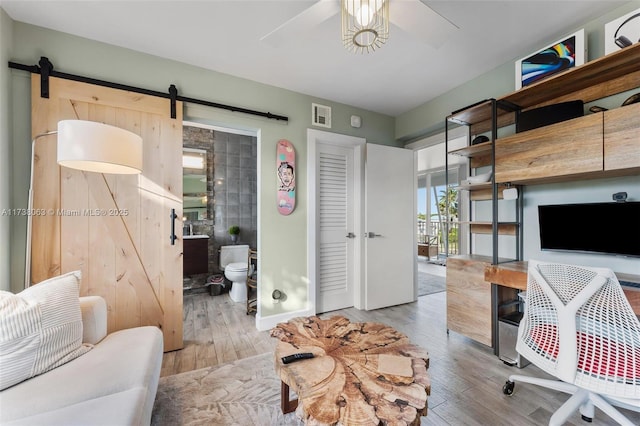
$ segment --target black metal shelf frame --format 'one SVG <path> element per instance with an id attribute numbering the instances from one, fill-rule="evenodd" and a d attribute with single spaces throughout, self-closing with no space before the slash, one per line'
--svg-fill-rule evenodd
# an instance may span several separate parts
<path id="1" fill-rule="evenodd" d="M 506 101 L 489 98 L 473 104 L 454 112 L 445 119 L 445 189 L 449 189 L 449 127 L 450 123 L 469 126 L 476 123 L 461 120 L 460 115 L 469 110 L 479 110 L 483 108 L 490 108 L 490 139 L 491 148 L 490 153 L 492 200 L 492 264 L 505 263 L 505 261 L 500 262 L 499 255 L 499 185 L 495 179 L 496 156 L 495 152 L 498 126 L 498 109 L 508 112 L 514 112 L 518 114 L 521 108 L 516 104 Z M 515 258 L 506 261 L 521 261 L 523 256 L 523 195 L 521 186 L 515 186 L 519 193 L 515 202 L 516 246 Z M 498 337 L 499 333 L 498 313 L 500 308 L 499 303 L 499 286 L 492 283 L 491 293 L 492 313 L 492 329 L 494 354 L 498 355 L 499 347 Z M 449 250 L 448 236 L 450 231 L 449 208 L 449 198 L 445 197 L 446 214 L 445 237 L 445 252 L 448 257 Z M 473 253 L 473 242 L 471 227 L 469 233 L 470 253 Z M 470 196 L 468 210 L 471 215 L 473 202 Z M 469 134 L 467 144 L 471 145 L 471 134 Z"/>

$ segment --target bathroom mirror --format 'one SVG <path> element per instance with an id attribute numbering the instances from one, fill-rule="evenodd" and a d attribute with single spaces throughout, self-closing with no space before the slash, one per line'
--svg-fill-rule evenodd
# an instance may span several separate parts
<path id="1" fill-rule="evenodd" d="M 186 220 L 190 221 L 203 220 L 207 219 L 207 192 L 206 157 L 207 153 L 206 150 L 187 148 L 183 148 L 183 215 Z"/>

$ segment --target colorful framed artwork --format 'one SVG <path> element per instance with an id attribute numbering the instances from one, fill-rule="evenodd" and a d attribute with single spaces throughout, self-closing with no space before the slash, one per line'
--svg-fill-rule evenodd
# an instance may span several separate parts
<path id="1" fill-rule="evenodd" d="M 581 65 L 585 63 L 586 53 L 586 43 L 583 28 L 577 32 L 552 43 L 546 47 L 517 61 L 515 65 L 515 86 L 516 90 L 532 84 L 573 67 Z"/>
<path id="2" fill-rule="evenodd" d="M 606 24 L 605 25 L 605 54 L 610 54 L 640 41 L 640 9 L 637 9 L 614 20 Z"/>

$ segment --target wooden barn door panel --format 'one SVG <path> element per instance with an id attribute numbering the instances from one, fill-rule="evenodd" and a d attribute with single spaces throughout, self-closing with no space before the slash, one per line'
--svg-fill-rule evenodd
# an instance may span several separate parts
<path id="1" fill-rule="evenodd" d="M 138 134 L 143 138 L 143 172 L 139 175 L 113 175 L 79 171 L 60 167 L 56 163 L 56 136 L 37 142 L 34 181 L 34 208 L 56 213 L 34 217 L 32 244 L 32 282 L 36 283 L 52 276 L 78 269 L 83 272 L 81 295 L 100 295 L 108 301 L 108 332 L 143 325 L 154 325 L 162 327 L 166 352 L 183 347 L 182 324 L 182 244 L 179 238 L 174 245 L 169 244 L 171 208 L 177 212 L 176 231 L 181 237 L 182 197 L 182 171 L 181 167 L 182 139 L 182 106 L 178 105 L 179 116 L 175 119 L 169 119 L 169 100 L 54 78 L 50 78 L 50 99 L 41 99 L 39 75 L 32 78 L 32 131 L 34 135 L 56 129 L 59 119 L 77 119 L 102 122 L 126 129 Z"/>

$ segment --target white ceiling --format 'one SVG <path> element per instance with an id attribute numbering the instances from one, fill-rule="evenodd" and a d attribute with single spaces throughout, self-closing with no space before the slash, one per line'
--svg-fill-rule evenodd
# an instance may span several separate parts
<path id="1" fill-rule="evenodd" d="M 318 25 L 306 29 L 293 39 L 277 48 L 259 39 L 315 3 L 307 0 L 272 1 L 222 1 L 218 0 L 182 1 L 163 0 L 159 1 L 28 1 L 0 0 L 0 5 L 12 19 L 159 56 L 275 86 L 393 116 L 397 116 L 426 102 L 441 94 L 500 65 L 523 56 L 578 29 L 582 24 L 625 3 L 618 1 L 585 1 L 573 0 L 539 1 L 421 1 L 458 27 L 439 48 L 430 47 L 427 40 L 418 39 L 392 24 L 388 43 L 370 54 L 353 54 L 341 45 L 339 14 Z"/>

